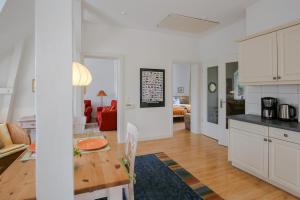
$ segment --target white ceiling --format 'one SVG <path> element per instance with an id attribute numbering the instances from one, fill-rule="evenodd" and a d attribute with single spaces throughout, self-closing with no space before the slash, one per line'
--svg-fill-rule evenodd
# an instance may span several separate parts
<path id="1" fill-rule="evenodd" d="M 94 23 L 106 21 L 105 22 L 109 24 L 126 27 L 140 29 L 152 30 L 166 32 L 170 32 L 157 27 L 157 25 L 170 14 L 178 14 L 191 17 L 204 19 L 221 22 L 220 23 L 219 27 L 225 26 L 236 21 L 245 15 L 245 9 L 258 0 L 84 0 L 83 6 L 85 11 L 84 14 L 84 20 Z"/>
<path id="2" fill-rule="evenodd" d="M 11 50 L 18 40 L 24 39 L 24 38 L 33 33 L 34 29 L 34 0 L 8 0 L 4 6 L 3 10 L 0 14 L 0 50 L 0 54 L 6 53 L 7 51 Z"/>

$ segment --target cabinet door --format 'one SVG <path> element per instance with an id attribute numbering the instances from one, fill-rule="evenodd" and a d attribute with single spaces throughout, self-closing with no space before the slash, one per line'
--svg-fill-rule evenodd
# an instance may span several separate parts
<path id="1" fill-rule="evenodd" d="M 277 82 L 277 38 L 276 33 L 272 33 L 264 35 L 255 38 L 240 42 L 239 47 L 239 63 L 240 83 L 252 83 L 257 84 L 261 82 Z"/>
<path id="2" fill-rule="evenodd" d="M 296 193 L 300 194 L 300 145 L 276 139 L 270 139 L 273 141 L 269 143 L 269 153 L 270 151 L 269 164 L 270 168 L 269 174 L 269 178 L 271 182 L 278 185 L 286 188 Z"/>
<path id="3" fill-rule="evenodd" d="M 268 145 L 267 138 L 264 138 L 263 136 L 236 129 L 231 129 L 230 136 L 231 154 L 231 158 L 233 165 L 254 175 L 264 179 L 268 179 Z"/>
<path id="4" fill-rule="evenodd" d="M 280 80 L 289 81 L 299 81 L 300 79 L 300 58 L 299 54 L 300 50 L 300 25 L 299 25 L 278 31 L 278 72 L 280 79 Z"/>

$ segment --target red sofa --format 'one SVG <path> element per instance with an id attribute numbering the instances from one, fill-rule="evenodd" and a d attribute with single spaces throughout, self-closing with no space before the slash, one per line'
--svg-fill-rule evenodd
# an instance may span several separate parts
<path id="1" fill-rule="evenodd" d="M 84 110 L 84 114 L 86 118 L 86 123 L 90 123 L 92 119 L 92 109 L 93 111 L 92 107 L 91 100 L 84 100 L 84 108 L 85 106 Z"/>
<path id="2" fill-rule="evenodd" d="M 110 106 L 101 107 L 97 107 L 97 121 L 99 126 L 99 130 L 102 131 L 106 131 L 117 130 L 117 100 L 112 100 Z"/>

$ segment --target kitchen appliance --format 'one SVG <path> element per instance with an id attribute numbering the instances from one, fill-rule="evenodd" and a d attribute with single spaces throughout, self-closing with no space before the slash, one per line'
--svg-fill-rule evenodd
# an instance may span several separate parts
<path id="1" fill-rule="evenodd" d="M 263 97 L 265 98 L 261 98 L 261 116 L 262 118 L 271 119 L 276 119 L 277 117 L 277 110 L 278 100 L 276 98 L 270 97 Z"/>
<path id="2" fill-rule="evenodd" d="M 280 104 L 279 107 L 279 111 L 278 118 L 279 120 L 288 121 L 292 121 L 296 120 L 297 113 L 296 112 L 296 108 L 288 104 Z"/>

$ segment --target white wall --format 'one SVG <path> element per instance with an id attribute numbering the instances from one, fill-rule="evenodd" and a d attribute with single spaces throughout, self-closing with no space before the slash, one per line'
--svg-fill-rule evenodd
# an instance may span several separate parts
<path id="1" fill-rule="evenodd" d="M 83 52 L 98 52 L 107 55 L 120 55 L 124 57 L 124 84 L 123 82 L 125 104 L 128 103 L 136 105 L 134 109 L 126 109 L 124 115 L 125 123 L 129 121 L 134 123 L 138 126 L 140 133 L 140 138 L 145 139 L 168 137 L 172 134 L 172 125 L 171 121 L 172 111 L 172 87 L 170 71 L 173 62 L 187 62 L 185 63 L 199 62 L 198 40 L 179 36 L 155 32 L 131 29 L 125 29 L 111 27 L 100 24 L 84 24 L 83 29 Z M 166 106 L 161 108 L 139 108 L 139 69 L 143 67 L 150 68 L 161 68 L 166 70 Z M 121 129 L 125 130 L 125 126 Z"/>
<path id="2" fill-rule="evenodd" d="M 106 92 L 107 96 L 103 98 L 103 104 L 106 105 L 110 105 L 112 99 L 116 99 L 117 95 L 116 93 L 115 76 L 116 70 L 113 59 L 107 59 L 89 58 L 85 58 L 84 61 L 85 66 L 90 70 L 93 79 L 91 83 L 87 88 L 86 93 L 84 97 L 84 99 L 88 99 L 92 100 L 93 114 L 93 116 L 96 116 L 96 111 L 98 106 L 101 106 L 101 97 L 96 96 L 100 90 L 104 90 Z"/>
<path id="3" fill-rule="evenodd" d="M 202 74 L 201 91 L 202 89 L 201 102 L 201 122 L 207 122 L 207 72 L 206 68 L 209 67 L 219 65 L 219 76 L 223 75 L 224 78 L 218 78 L 221 82 L 219 85 L 219 91 L 225 91 L 225 62 L 232 62 L 238 60 L 238 48 L 237 39 L 244 37 L 246 34 L 246 26 L 245 19 L 242 19 L 216 32 L 214 32 L 200 39 L 199 44 L 200 46 L 199 51 L 199 55 L 201 59 L 202 65 L 204 69 Z M 209 135 L 213 137 L 218 139 L 220 144 L 226 145 L 228 140 L 228 135 L 223 129 L 212 131 L 211 127 L 208 123 L 201 123 L 201 132 Z M 219 114 L 219 123 L 225 127 L 225 111 L 223 108 Z M 225 99 L 225 92 L 224 93 L 224 97 Z M 193 113 L 193 107 L 192 110 Z"/>
<path id="4" fill-rule="evenodd" d="M 33 36 L 30 36 L 25 39 L 21 58 L 18 72 L 15 84 L 14 97 L 12 101 L 11 120 L 16 122 L 20 117 L 28 115 L 34 115 L 34 95 L 32 91 L 31 83 L 32 85 L 32 80 L 35 76 L 34 64 L 34 43 Z M 0 65 L 0 87 L 7 87 L 8 76 L 10 76 L 11 72 L 11 65 L 13 57 L 13 51 L 9 51 L 7 54 L 1 56 Z M 6 109 L 5 105 L 2 105 L 4 95 L 0 95 L 0 112 L 3 113 Z"/>
<path id="5" fill-rule="evenodd" d="M 0 87 L 7 87 L 7 83 L 8 77 L 7 75 L 9 74 L 9 67 L 11 63 L 11 56 L 12 52 L 10 51 L 9 51 L 4 54 L 0 55 Z"/>
<path id="6" fill-rule="evenodd" d="M 281 25 L 283 24 L 300 18 L 300 14 L 299 10 L 300 6 L 300 0 L 262 0 L 250 6 L 247 10 L 247 34 L 249 35 L 261 31 L 265 30 L 272 27 Z M 299 110 L 300 100 L 300 85 L 286 85 L 282 86 L 250 86 L 246 87 L 245 100 L 246 98 L 246 113 L 255 114 L 260 114 L 261 105 L 260 101 L 261 97 L 265 97 L 267 96 L 274 97 L 279 99 L 279 103 L 285 103 L 293 105 Z M 300 119 L 300 113 L 298 111 L 299 117 Z"/>
<path id="7" fill-rule="evenodd" d="M 280 25 L 300 18 L 300 14 L 299 10 L 300 6 L 300 0 L 261 0 L 251 6 L 247 8 L 246 14 L 247 22 L 247 34 L 249 35 L 258 32 L 263 31 L 269 28 L 275 27 Z"/>
<path id="8" fill-rule="evenodd" d="M 173 96 L 190 96 L 190 84 L 191 68 L 189 64 L 174 64 L 173 67 Z M 178 93 L 178 87 L 183 87 L 184 89 L 184 93 Z"/>
<path id="9" fill-rule="evenodd" d="M 16 122 L 19 118 L 23 116 L 34 115 L 35 111 L 34 98 L 34 94 L 32 91 L 32 81 L 35 77 L 35 61 L 34 42 L 33 37 L 29 37 L 25 42 L 22 56 L 18 72 L 16 79 L 15 87 L 15 91 L 13 101 L 12 120 Z"/>
<path id="10" fill-rule="evenodd" d="M 222 59 L 238 55 L 238 45 L 236 41 L 240 38 L 245 36 L 245 30 L 246 28 L 245 19 L 242 19 L 216 32 L 210 34 L 205 37 L 201 38 L 199 42 L 200 46 L 200 54 L 199 54 L 202 61 L 207 62 L 205 61 L 216 60 L 222 60 Z"/>

